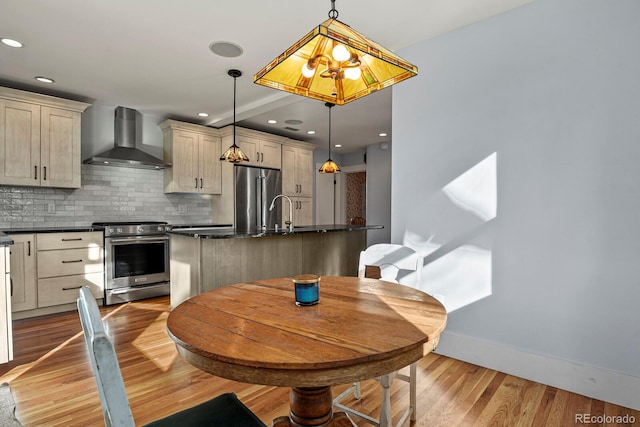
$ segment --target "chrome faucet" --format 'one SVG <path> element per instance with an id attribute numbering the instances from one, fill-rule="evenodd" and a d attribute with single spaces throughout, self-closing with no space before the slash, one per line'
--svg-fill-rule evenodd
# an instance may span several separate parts
<path id="1" fill-rule="evenodd" d="M 272 211 L 274 209 L 275 203 L 276 200 L 281 197 L 286 199 L 289 203 L 289 221 L 286 221 L 285 224 L 288 225 L 288 231 L 291 232 L 293 231 L 293 212 L 292 203 L 291 199 L 287 196 L 283 194 L 279 194 L 274 197 L 269 208 L 269 211 Z"/>

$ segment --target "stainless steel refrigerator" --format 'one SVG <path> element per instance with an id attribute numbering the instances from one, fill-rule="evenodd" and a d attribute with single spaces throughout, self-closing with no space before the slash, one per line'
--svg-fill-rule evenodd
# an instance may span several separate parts
<path id="1" fill-rule="evenodd" d="M 281 174 L 280 170 L 240 165 L 234 165 L 235 205 L 235 228 L 239 231 L 258 231 L 274 228 L 277 223 L 281 228 L 281 213 L 282 197 L 277 200 L 273 210 L 269 212 L 269 206 L 276 195 L 281 194 L 282 184 Z"/>

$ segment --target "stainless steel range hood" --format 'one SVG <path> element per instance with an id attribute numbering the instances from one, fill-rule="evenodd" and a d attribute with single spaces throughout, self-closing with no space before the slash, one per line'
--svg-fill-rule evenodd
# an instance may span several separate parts
<path id="1" fill-rule="evenodd" d="M 135 147 L 136 125 L 136 110 L 119 106 L 115 109 L 114 140 L 114 148 L 85 160 L 83 163 L 88 164 L 96 164 L 143 169 L 163 169 L 171 166 L 171 164 L 148 154 L 140 150 Z"/>

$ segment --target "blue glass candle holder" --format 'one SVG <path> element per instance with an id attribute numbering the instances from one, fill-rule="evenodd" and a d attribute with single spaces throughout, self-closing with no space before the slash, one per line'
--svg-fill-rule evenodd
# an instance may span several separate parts
<path id="1" fill-rule="evenodd" d="M 295 303 L 299 306 L 309 306 L 317 304 L 319 301 L 319 287 L 320 277 L 313 274 L 304 274 L 296 276 L 292 279 L 295 287 Z"/>

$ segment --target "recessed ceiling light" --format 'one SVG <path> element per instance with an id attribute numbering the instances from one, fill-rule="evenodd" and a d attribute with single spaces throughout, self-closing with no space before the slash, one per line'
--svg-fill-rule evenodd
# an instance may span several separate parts
<path id="1" fill-rule="evenodd" d="M 387 133 L 380 133 L 379 135 L 380 137 L 384 137 L 388 136 Z"/>
<path id="2" fill-rule="evenodd" d="M 20 48 L 24 46 L 22 42 L 13 39 L 7 38 L 1 38 L 0 41 L 7 46 L 16 48 Z"/>
<path id="3" fill-rule="evenodd" d="M 198 113 L 198 116 L 201 117 L 208 117 L 209 115 L 210 114 L 203 112 Z"/>
<path id="4" fill-rule="evenodd" d="M 213 42 L 209 45 L 209 49 L 215 54 L 224 57 L 237 57 L 243 54 L 243 49 L 238 45 L 234 43 L 225 41 L 217 41 Z"/>
<path id="5" fill-rule="evenodd" d="M 35 81 L 36 80 L 43 83 L 53 83 L 56 82 L 52 79 L 47 77 L 42 76 L 39 76 L 35 77 Z"/>
<path id="6" fill-rule="evenodd" d="M 312 135 L 313 135 L 317 132 L 313 130 L 309 130 L 308 132 L 307 130 L 307 134 Z"/>
<path id="7" fill-rule="evenodd" d="M 335 144 L 334 147 L 336 148 L 340 148 L 343 146 L 340 144 Z"/>
<path id="8" fill-rule="evenodd" d="M 267 121 L 267 123 L 272 124 L 276 124 L 277 122 L 277 120 L 276 120 L 271 119 Z"/>

